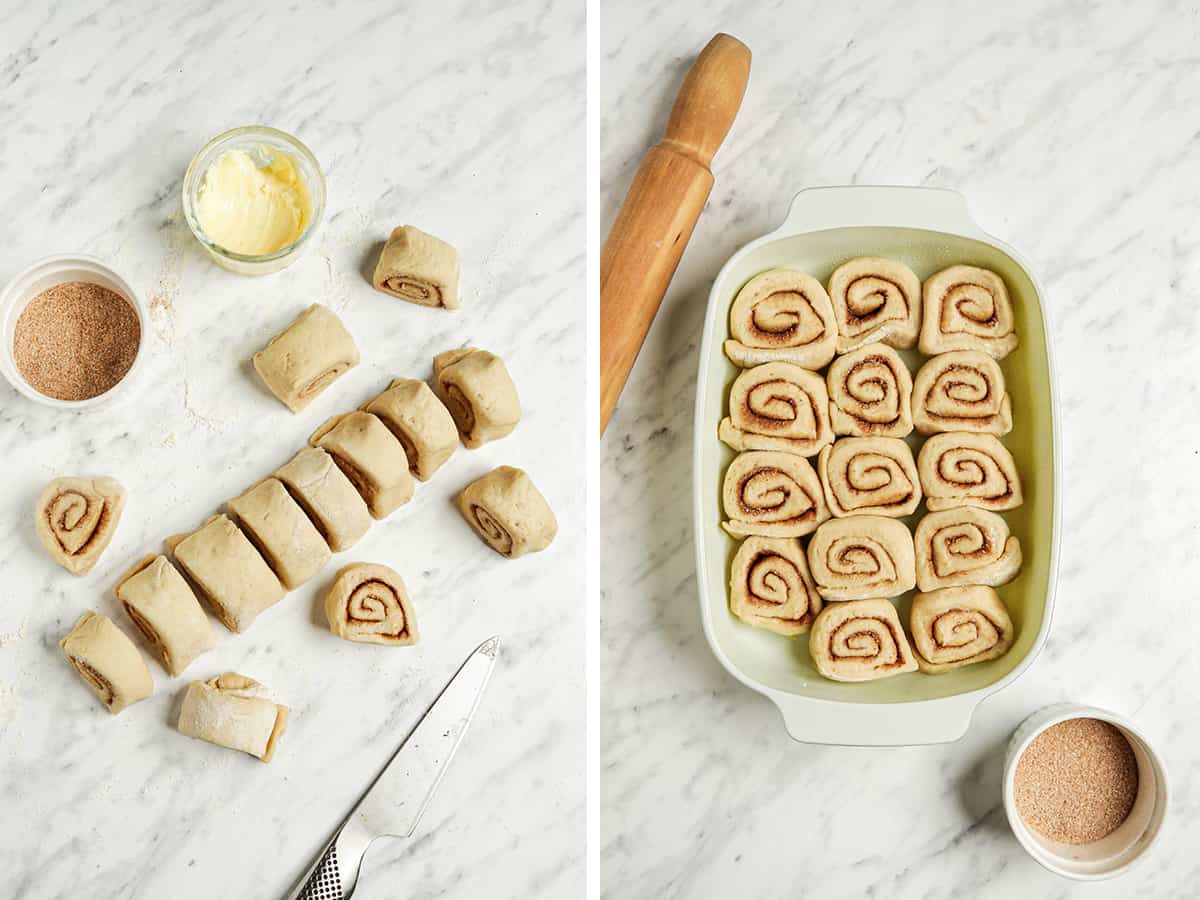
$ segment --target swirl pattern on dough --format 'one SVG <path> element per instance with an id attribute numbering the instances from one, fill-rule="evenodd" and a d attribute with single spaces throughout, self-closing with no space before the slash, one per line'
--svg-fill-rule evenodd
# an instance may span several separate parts
<path id="1" fill-rule="evenodd" d="M 978 351 L 964 350 L 945 353 L 927 360 L 915 376 L 913 392 L 913 419 L 917 431 L 925 435 L 942 432 L 965 431 L 1003 435 L 1012 430 L 1011 402 L 1000 366 L 992 357 Z"/>
<path id="2" fill-rule="evenodd" d="M 1018 346 L 1013 310 L 1007 288 L 1000 276 L 990 270 L 957 264 L 937 273 L 926 280 L 923 286 L 923 319 L 919 342 L 919 350 L 928 357 L 949 351 L 971 349 L 981 351 L 996 359 L 1004 358 Z"/>
<path id="3" fill-rule="evenodd" d="M 730 320 L 731 339 L 724 343 L 725 354 L 738 366 L 749 367 L 769 362 L 788 362 L 810 369 L 818 369 L 828 364 L 836 352 L 837 328 L 830 299 L 820 282 L 803 272 L 776 268 L 752 278 L 738 293 L 731 307 Z"/>
<path id="4" fill-rule="evenodd" d="M 1016 576 L 1022 564 L 1022 555 L 1019 540 L 1010 534 L 1007 522 L 998 514 L 970 507 L 957 507 L 927 514 L 917 525 L 914 536 L 918 588 L 923 592 L 946 587 L 973 584 L 996 586 L 1006 584 Z"/>
<path id="5" fill-rule="evenodd" d="M 125 489 L 112 478 L 58 478 L 50 482 L 40 495 L 35 507 L 35 526 L 40 540 L 55 561 L 74 574 L 83 575 L 93 567 L 113 537 L 126 499 Z"/>
<path id="6" fill-rule="evenodd" d="M 839 357 L 830 366 L 826 378 L 830 404 L 830 419 L 834 432 L 839 435 L 892 437 L 899 438 L 907 436 L 913 429 L 911 402 L 913 384 L 911 375 L 896 350 L 883 344 L 872 343 Z"/>
<path id="7" fill-rule="evenodd" d="M 922 496 L 916 465 L 910 448 L 903 440 L 896 438 L 848 438 L 840 439 L 820 452 L 818 469 L 827 503 L 833 516 L 876 515 L 898 518 L 913 514 Z"/>
<path id="8" fill-rule="evenodd" d="M 731 613 L 752 626 L 789 636 L 807 632 L 822 606 L 822 600 L 811 577 L 801 542 L 795 538 L 771 538 L 751 536 L 741 544 L 732 564 L 730 602 Z"/>
<path id="9" fill-rule="evenodd" d="M 969 506 L 994 511 L 1001 511 L 1019 507 L 1023 501 L 1021 484 L 1015 463 L 1009 451 L 995 436 L 962 432 L 934 434 L 921 447 L 917 460 L 918 470 L 928 510 L 938 511 L 958 506 Z"/>
<path id="10" fill-rule="evenodd" d="M 718 434 L 722 441 L 737 450 L 779 450 L 806 456 L 815 455 L 834 438 L 829 419 L 829 403 L 824 379 L 812 372 L 790 363 L 777 362 L 764 364 L 741 372 L 730 389 L 729 414 L 720 424 Z"/>
<path id="11" fill-rule="evenodd" d="M 934 674 L 996 658 L 1007 652 L 1014 640 L 1014 629 L 1009 613 L 994 589 L 988 586 L 975 585 L 951 587 L 915 594 L 910 615 L 910 627 L 917 652 L 917 662 L 922 671 Z"/>
<path id="12" fill-rule="evenodd" d="M 862 515 L 828 520 L 818 528 L 809 543 L 807 552 L 810 570 L 823 598 L 828 601 L 839 601 L 896 596 L 912 589 L 916 582 L 913 540 L 908 528 L 897 519 Z"/>
<path id="13" fill-rule="evenodd" d="M 881 342 L 897 348 L 908 349 L 915 345 L 920 328 L 921 282 L 909 267 L 897 261 L 873 257 L 860 257 L 847 261 L 834 271 L 829 282 L 829 293 L 838 327 L 837 352 L 843 353 L 873 342 Z"/>
<path id="14" fill-rule="evenodd" d="M 917 665 L 895 608 L 888 600 L 875 598 L 826 605 L 816 619 L 809 637 L 810 654 L 819 673 L 828 679 L 844 682 L 870 681 L 917 670 Z"/>
<path id="15" fill-rule="evenodd" d="M 331 632 L 346 640 L 396 646 L 415 644 L 419 637 L 415 617 L 403 580 L 398 573 L 386 566 L 360 563 L 348 566 L 340 571 L 326 598 L 325 611 Z"/>
<path id="16" fill-rule="evenodd" d="M 806 459 L 792 454 L 775 451 L 746 451 L 736 456 L 725 473 L 722 493 L 724 510 L 728 519 L 721 525 L 733 536 L 757 535 L 775 537 L 797 537 L 812 533 L 829 515 L 818 477 Z"/>

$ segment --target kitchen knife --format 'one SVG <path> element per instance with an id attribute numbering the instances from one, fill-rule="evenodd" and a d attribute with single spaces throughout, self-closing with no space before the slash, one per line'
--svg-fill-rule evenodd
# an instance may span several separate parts
<path id="1" fill-rule="evenodd" d="M 353 894 L 363 856 L 370 843 L 378 836 L 410 837 L 430 800 L 471 721 L 495 663 L 500 639 L 494 636 L 479 646 L 469 657 L 416 726 L 290 894 L 287 900 L 344 900 Z"/>

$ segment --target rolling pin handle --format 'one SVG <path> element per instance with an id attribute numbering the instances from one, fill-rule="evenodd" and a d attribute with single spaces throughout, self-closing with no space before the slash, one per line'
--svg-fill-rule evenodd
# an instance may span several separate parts
<path id="1" fill-rule="evenodd" d="M 683 81 L 670 115 L 663 142 L 666 146 L 691 158 L 706 168 L 710 167 L 713 157 L 732 126 L 747 87 L 751 62 L 751 51 L 741 41 L 727 34 L 721 33 L 714 36 L 701 52 Z"/>

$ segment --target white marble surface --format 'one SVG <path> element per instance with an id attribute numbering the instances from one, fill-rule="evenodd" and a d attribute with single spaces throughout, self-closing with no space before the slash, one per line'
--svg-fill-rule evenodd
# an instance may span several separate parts
<path id="1" fill-rule="evenodd" d="M 147 375 L 127 404 L 95 414 L 65 415 L 35 406 L 4 385 L 0 397 L 0 862 L 6 898 L 281 897 L 463 658 L 488 635 L 502 635 L 502 658 L 473 726 L 413 840 L 379 844 L 369 852 L 360 898 L 562 897 L 579 895 L 583 881 L 583 483 L 584 225 L 583 6 L 578 4 L 452 2 L 419 5 L 387 3 L 0 4 L 0 281 L 43 254 L 81 249 L 111 260 L 155 305 Z M 477 451 L 462 451 L 408 504 L 337 561 L 389 562 L 405 576 L 418 611 L 423 641 L 414 649 L 393 650 L 339 642 L 324 628 L 316 603 L 334 568 L 263 615 L 245 635 L 219 631 L 219 646 L 173 681 L 153 662 L 154 697 L 111 719 L 60 656 L 56 643 L 85 608 L 98 608 L 129 628 L 110 596 L 116 575 L 169 534 L 193 527 L 228 498 L 287 459 L 327 415 L 357 406 L 398 374 L 428 377 L 434 352 L 471 342 L 504 356 L 521 391 L 526 416 L 513 436 Z M 279 275 L 259 280 L 230 275 L 205 260 L 181 220 L 179 194 L 184 167 L 203 141 L 229 127 L 255 121 L 289 130 L 310 145 L 327 172 L 330 202 L 324 232 L 308 257 Z M 364 362 L 299 415 L 290 414 L 261 388 L 246 361 L 272 334 L 312 301 L 334 307 L 359 342 Z M 229 667 L 264 681 L 294 712 L 272 764 L 179 736 L 171 727 L 183 685 Z M 115 540 L 94 572 L 78 581 L 52 564 L 35 540 L 29 508 L 49 477 L 71 473 L 113 474 L 127 485 L 131 497 Z M 526 467 L 558 513 L 561 530 L 550 551 L 515 562 L 503 561 L 474 537 L 449 501 L 457 488 L 502 462 Z M 462 251 L 464 302 L 458 313 L 422 309 L 375 293 L 362 275 L 391 226 L 411 222 L 453 241 Z"/>
<path id="2" fill-rule="evenodd" d="M 1200 56 L 1194 3 L 881 3 L 607 2 L 603 22 L 602 231 L 607 229 L 643 150 L 657 138 L 689 58 L 719 29 L 742 37 L 755 53 L 748 96 L 715 166 L 716 186 L 603 443 L 603 876 L 607 898 L 830 897 L 926 898 L 977 897 L 1194 898 L 1199 874 L 1192 823 L 1200 813 L 1196 586 L 1200 375 L 1196 369 L 1200 270 Z M 820 748 L 791 743 L 773 706 L 726 675 L 704 643 L 695 595 L 690 506 L 692 405 L 701 321 L 711 279 L 735 248 L 777 226 L 793 193 L 802 187 L 843 183 L 894 183 L 952 187 L 965 193 L 979 222 L 1031 258 L 1050 295 L 1062 412 L 1064 526 L 1057 610 L 1047 649 L 1024 677 L 982 705 L 967 736 L 953 745 L 887 750 Z M 1026 713 L 1066 698 L 1127 713 L 1162 744 L 1173 779 L 1174 800 L 1162 842 L 1134 871 L 1105 884 L 1081 886 L 1048 874 L 1024 854 L 1007 828 L 999 796 L 1002 744 Z"/>

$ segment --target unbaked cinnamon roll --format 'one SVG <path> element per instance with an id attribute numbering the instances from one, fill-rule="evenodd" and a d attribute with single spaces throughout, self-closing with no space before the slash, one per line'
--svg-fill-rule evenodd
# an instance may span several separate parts
<path id="1" fill-rule="evenodd" d="M 836 350 L 837 328 L 830 299 L 820 282 L 803 272 L 775 268 L 752 278 L 738 293 L 731 307 L 730 320 L 731 339 L 724 343 L 725 354 L 738 366 L 749 367 L 771 362 L 788 362 L 810 369 L 818 369 L 829 363 Z"/>
<path id="2" fill-rule="evenodd" d="M 437 355 L 433 361 L 434 376 L 441 398 L 455 423 L 464 445 L 473 449 L 506 436 L 514 430 L 521 417 L 521 407 L 516 387 L 502 359 L 487 351 L 470 347 L 446 351 Z"/>
<path id="3" fill-rule="evenodd" d="M 727 519 L 721 524 L 729 534 L 737 536 L 756 535 L 774 537 L 797 537 L 812 533 L 829 515 L 818 477 L 808 462 L 797 455 L 775 451 L 745 451 L 736 457 L 726 471 L 723 484 L 723 504 Z"/>
<path id="4" fill-rule="evenodd" d="M 830 402 L 831 425 L 836 434 L 869 437 L 873 436 L 903 438 L 913 430 L 911 406 L 912 377 L 896 350 L 883 344 L 872 343 L 837 358 L 830 366 L 826 378 Z"/>
<path id="5" fill-rule="evenodd" d="M 918 523 L 914 537 L 918 589 L 930 591 L 945 587 L 974 584 L 1000 586 L 1014 579 L 1023 563 L 1019 539 L 1011 535 L 1007 524 L 999 514 L 964 506 L 928 513 Z"/>
<path id="6" fill-rule="evenodd" d="M 916 582 L 913 540 L 908 528 L 898 520 L 884 517 L 863 515 L 829 520 L 818 527 L 808 546 L 809 568 L 823 598 L 829 601 L 841 601 L 879 597 L 894 597 L 912 589 Z"/>
<path id="7" fill-rule="evenodd" d="M 197 681 L 190 684 L 183 697 L 177 728 L 184 735 L 255 756 L 265 762 L 270 762 L 277 744 L 286 729 L 289 716 L 289 708 L 267 698 L 265 688 L 255 680 L 237 673 L 229 672 L 205 681 Z"/>
<path id="8" fill-rule="evenodd" d="M 419 305 L 452 309 L 458 309 L 459 258 L 457 250 L 451 245 L 412 226 L 399 226 L 393 230 L 382 251 L 371 282 L 378 290 Z"/>
<path id="9" fill-rule="evenodd" d="M 1019 507 L 1023 501 L 1022 489 L 1015 463 L 1008 449 L 993 435 L 954 432 L 932 435 L 918 452 L 918 470 L 929 510 L 936 511 L 958 506 L 970 506 L 993 511 L 1001 511 Z"/>
<path id="10" fill-rule="evenodd" d="M 180 674 L 194 658 L 212 647 L 216 641 L 209 620 L 186 580 L 163 555 L 148 555 L 131 568 L 117 583 L 114 592 L 126 612 L 158 655 L 165 669 L 173 676 Z"/>
<path id="11" fill-rule="evenodd" d="M 113 716 L 128 706 L 150 696 L 153 691 L 153 681 L 148 667 L 131 639 L 106 616 L 86 611 L 59 644 L 63 654 Z"/>
<path id="12" fill-rule="evenodd" d="M 126 499 L 126 491 L 115 479 L 105 477 L 91 478 L 55 478 L 43 490 L 35 505 L 35 529 L 40 541 L 55 561 L 74 575 L 83 575 L 92 569 L 110 542 L 116 530 Z"/>
<path id="13" fill-rule="evenodd" d="M 952 350 L 974 349 L 998 359 L 1005 357 L 1018 346 L 1013 310 L 1007 288 L 1000 276 L 990 270 L 958 264 L 937 273 L 926 280 L 923 286 L 923 319 L 918 348 L 925 355 L 932 356 Z"/>
<path id="14" fill-rule="evenodd" d="M 300 412 L 336 380 L 359 363 L 360 357 L 353 339 L 333 310 L 314 304 L 303 312 L 284 330 L 272 338 L 262 350 L 253 355 L 253 365 L 268 389 L 293 412 Z"/>
<path id="15" fill-rule="evenodd" d="M 941 354 L 926 361 L 915 377 L 913 392 L 913 419 L 917 431 L 926 435 L 940 432 L 965 431 L 1003 435 L 1012 430 L 1011 402 L 1000 366 L 993 358 L 979 351 L 963 350 Z"/>
<path id="16" fill-rule="evenodd" d="M 787 636 L 792 636 L 807 632 L 822 606 L 822 600 L 810 575 L 803 547 L 798 538 L 772 538 L 751 536 L 741 544 L 732 563 L 730 589 L 730 607 L 732 613 L 747 624 Z"/>
<path id="17" fill-rule="evenodd" d="M 917 665 L 894 606 L 887 599 L 864 599 L 826 605 L 816 619 L 809 637 L 809 650 L 818 672 L 828 679 L 843 682 L 863 682 L 915 671 Z"/>
<path id="18" fill-rule="evenodd" d="M 499 554 L 511 559 L 543 550 L 551 544 L 557 533 L 557 520 L 550 506 L 526 472 L 512 466 L 500 466 L 465 487 L 457 497 L 457 504 L 463 517 L 482 539 Z"/>
<path id="19" fill-rule="evenodd" d="M 415 645 L 419 637 L 416 620 L 402 577 L 389 567 L 376 564 L 356 563 L 341 569 L 325 599 L 325 610 L 331 632 L 345 640 L 393 646 Z"/>
<path id="20" fill-rule="evenodd" d="M 834 271 L 829 282 L 829 293 L 838 327 L 837 352 L 843 353 L 873 342 L 881 342 L 897 348 L 908 349 L 915 345 L 920 327 L 921 282 L 909 267 L 897 261 L 872 257 L 860 257 L 848 261 Z"/>
<path id="21" fill-rule="evenodd" d="M 922 497 L 916 465 L 910 448 L 903 440 L 896 438 L 860 438 L 846 437 L 821 450 L 818 462 L 818 469 L 827 503 L 833 516 L 876 515 L 898 518 L 913 514 Z"/>
<path id="22" fill-rule="evenodd" d="M 935 674 L 996 658 L 1007 652 L 1014 640 L 1014 628 L 1007 609 L 994 589 L 987 586 L 974 585 L 943 588 L 930 592 L 917 593 L 913 598 L 910 619 L 910 627 L 917 652 L 917 662 L 922 671 Z"/>
<path id="23" fill-rule="evenodd" d="M 780 450 L 806 456 L 813 456 L 834 439 L 829 420 L 829 403 L 824 380 L 817 374 L 789 363 L 776 362 L 761 365 L 741 372 L 730 388 L 729 414 L 720 424 L 718 433 L 720 440 L 737 450 Z"/>

